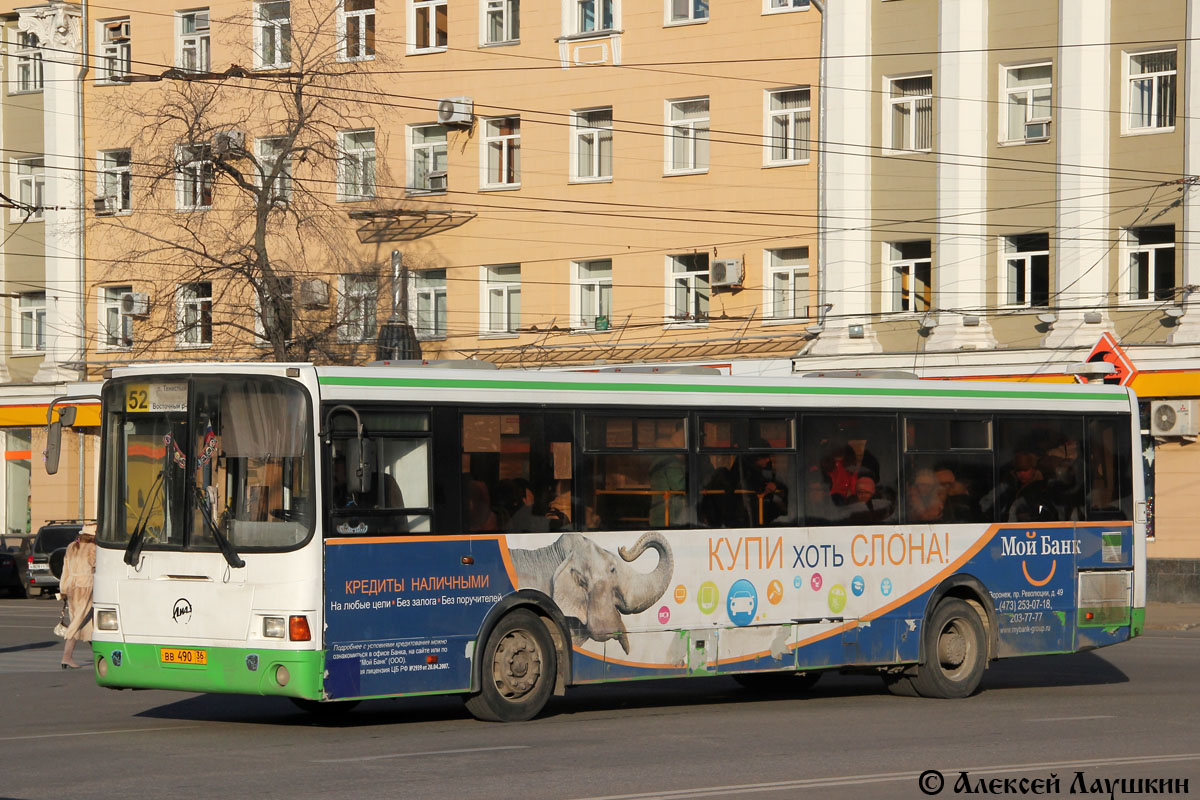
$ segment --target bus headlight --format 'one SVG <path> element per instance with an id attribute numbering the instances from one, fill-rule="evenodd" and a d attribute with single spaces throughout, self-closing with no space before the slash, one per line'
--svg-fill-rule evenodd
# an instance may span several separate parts
<path id="1" fill-rule="evenodd" d="M 117 613 L 115 609 L 97 609 L 95 613 L 95 620 L 97 629 L 105 631 L 115 631 L 119 630 Z"/>
<path id="2" fill-rule="evenodd" d="M 285 621 L 283 617 L 263 617 L 263 636 L 266 638 L 285 638 L 286 632 Z"/>

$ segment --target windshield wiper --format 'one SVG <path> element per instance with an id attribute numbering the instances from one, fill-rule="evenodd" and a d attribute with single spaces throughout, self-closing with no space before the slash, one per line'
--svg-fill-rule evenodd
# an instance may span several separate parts
<path id="1" fill-rule="evenodd" d="M 206 527 L 213 536 L 223 556 L 229 565 L 234 568 L 241 568 L 245 566 L 245 562 L 238 554 L 232 544 L 211 518 L 212 512 L 212 507 L 203 488 L 195 487 L 196 496 Z"/>
<path id="2" fill-rule="evenodd" d="M 165 469 L 161 469 L 151 486 L 149 494 L 150 498 L 149 504 L 144 505 L 126 547 L 123 559 L 127 565 L 136 567 L 143 547 L 145 532 L 149 524 L 150 512 L 153 506 L 154 499 L 158 497 L 157 493 L 162 484 Z"/>

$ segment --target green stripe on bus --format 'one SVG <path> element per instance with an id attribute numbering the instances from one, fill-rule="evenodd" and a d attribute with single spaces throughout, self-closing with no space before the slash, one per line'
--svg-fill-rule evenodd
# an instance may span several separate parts
<path id="1" fill-rule="evenodd" d="M 826 395 L 969 398 L 996 398 L 1058 400 L 1100 400 L 1128 403 L 1127 395 L 1120 393 L 1103 393 L 1089 394 L 1055 391 L 1002 391 L 960 388 L 892 388 L 805 386 L 729 386 L 694 384 L 666 384 L 616 383 L 594 384 L 547 381 L 527 381 L 334 376 L 320 376 L 319 384 L 329 386 L 472 389 L 488 389 L 611 392 L 729 393 L 788 395 Z"/>

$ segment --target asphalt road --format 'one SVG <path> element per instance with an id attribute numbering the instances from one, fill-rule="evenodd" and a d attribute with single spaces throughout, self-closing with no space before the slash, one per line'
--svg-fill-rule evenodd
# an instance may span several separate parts
<path id="1" fill-rule="evenodd" d="M 1087 796 L 1110 796 L 1096 780 L 1187 779 L 1189 792 L 1200 796 L 1200 693 L 1197 689 L 1200 631 L 1153 631 L 1133 642 L 1091 653 L 1009 660 L 991 665 L 981 693 L 967 700 L 941 701 L 890 697 L 874 675 L 828 675 L 804 697 L 755 695 L 726 678 L 656 681 L 572 690 L 535 721 L 505 725 L 471 720 L 455 697 L 367 702 L 338 722 L 319 723 L 280 699 L 103 690 L 95 686 L 90 670 L 60 671 L 61 642 L 49 633 L 57 616 L 56 603 L 33 599 L 0 602 L 0 798 L 172 798 L 241 797 L 566 799 L 746 797 L 765 798 L 924 798 L 917 779 L 927 769 L 945 775 L 941 797 L 956 796 L 953 787 L 965 770 L 976 794 L 985 780 L 994 794 L 1009 781 L 1058 779 L 1058 794 L 1068 796 L 1080 773 Z"/>

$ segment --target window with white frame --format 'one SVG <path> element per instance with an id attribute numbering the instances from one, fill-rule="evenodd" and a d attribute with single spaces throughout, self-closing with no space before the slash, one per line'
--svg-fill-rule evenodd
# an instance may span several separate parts
<path id="1" fill-rule="evenodd" d="M 933 144 L 933 116 L 932 75 L 888 79 L 887 104 L 888 141 L 890 151 L 931 151 Z"/>
<path id="2" fill-rule="evenodd" d="M 28 292 L 20 293 L 18 297 L 18 311 L 19 349 L 26 351 L 44 351 L 46 347 L 46 292 Z"/>
<path id="3" fill-rule="evenodd" d="M 446 309 L 447 287 L 447 271 L 443 269 L 431 269 L 415 272 L 412 281 L 416 307 L 416 334 L 418 339 L 424 340 L 445 338 L 447 334 L 447 314 Z"/>
<path id="4" fill-rule="evenodd" d="M 178 147 L 177 160 L 177 207 L 181 210 L 201 210 L 212 207 L 214 180 L 215 176 L 210 145 L 188 145 Z"/>
<path id="5" fill-rule="evenodd" d="M 444 125 L 421 125 L 409 127 L 409 146 L 408 163 L 409 167 L 408 188 L 409 192 L 422 192 L 445 191 L 447 187 L 447 132 Z"/>
<path id="6" fill-rule="evenodd" d="M 484 266 L 485 278 L 484 331 L 488 333 L 512 333 L 518 331 L 520 324 L 521 292 L 521 265 Z"/>
<path id="7" fill-rule="evenodd" d="M 1126 229 L 1126 247 L 1128 255 L 1129 285 L 1129 301 L 1145 301 L 1166 302 L 1174 300 L 1176 287 L 1175 240 L 1175 225 L 1159 225 Z"/>
<path id="8" fill-rule="evenodd" d="M 281 68 L 290 65 L 291 30 L 290 13 L 290 0 L 264 0 L 255 4 L 254 23 L 255 27 L 257 66 L 261 68 Z"/>
<path id="9" fill-rule="evenodd" d="M 1132 131 L 1167 129 L 1174 128 L 1176 111 L 1176 50 L 1168 50 L 1127 55 L 1126 69 L 1129 86 L 1128 95 L 1128 129 Z"/>
<path id="10" fill-rule="evenodd" d="M 485 153 L 485 167 L 484 186 L 488 188 L 520 186 L 520 117 L 503 117 L 484 120 L 482 143 Z"/>
<path id="11" fill-rule="evenodd" d="M 341 342 L 361 342 L 373 340 L 377 332 L 378 284 L 375 275 L 350 274 L 340 276 L 339 282 L 338 311 L 339 318 L 338 337 Z"/>
<path id="12" fill-rule="evenodd" d="M 98 194 L 104 201 L 105 210 L 109 213 L 113 214 L 130 212 L 132 207 L 131 154 L 130 149 L 102 150 L 98 156 Z"/>
<path id="13" fill-rule="evenodd" d="M 340 57 L 345 60 L 371 59 L 375 56 L 376 38 L 375 0 L 342 0 L 339 12 L 339 35 L 341 40 Z"/>
<path id="14" fill-rule="evenodd" d="M 483 37 L 484 44 L 492 44 L 511 43 L 519 40 L 519 0 L 484 0 Z"/>
<path id="15" fill-rule="evenodd" d="M 294 320 L 294 279 L 284 277 L 277 282 L 276 303 L 269 302 L 264 306 L 257 292 L 254 297 L 255 315 L 255 333 L 258 346 L 269 346 L 270 342 L 266 334 L 266 329 L 268 325 L 281 327 L 281 333 L 284 340 L 291 340 Z M 266 290 L 266 283 L 261 285 Z"/>
<path id="16" fill-rule="evenodd" d="M 776 13 L 809 10 L 810 5 L 810 0 L 764 0 L 764 13 Z"/>
<path id="17" fill-rule="evenodd" d="M 366 130 L 341 132 L 339 136 L 342 154 L 339 164 L 339 199 L 343 201 L 353 201 L 373 198 L 376 190 L 376 153 L 375 130 Z"/>
<path id="18" fill-rule="evenodd" d="M 1008 142 L 1032 142 L 1048 140 L 1050 133 L 1052 89 L 1052 64 L 1038 64 L 1025 66 L 1002 67 L 1005 87 L 1004 113 L 1006 118 L 1004 140 Z"/>
<path id="19" fill-rule="evenodd" d="M 260 186 L 265 186 L 274 175 L 269 195 L 272 202 L 286 203 L 292 199 L 292 163 L 286 151 L 287 140 L 283 137 L 265 137 L 256 140 L 256 144 L 259 176 L 258 181 Z"/>
<path id="20" fill-rule="evenodd" d="M 616 6 L 617 0 L 570 0 L 572 11 L 572 18 L 571 33 L 582 34 L 615 30 Z"/>
<path id="21" fill-rule="evenodd" d="M 41 156 L 15 159 L 13 163 L 16 181 L 16 197 L 19 207 L 12 210 L 11 217 L 16 220 L 44 220 L 45 188 L 45 159 Z"/>
<path id="22" fill-rule="evenodd" d="M 100 288 L 100 298 L 99 319 L 101 328 L 100 333 L 100 342 L 103 349 L 126 349 L 132 347 L 134 322 L 133 315 L 124 312 L 123 299 L 132 293 L 132 286 L 106 286 Z"/>
<path id="23" fill-rule="evenodd" d="M 887 266 L 892 282 L 892 310 L 898 312 L 922 313 L 932 309 L 932 292 L 931 241 L 925 240 L 888 244 L 888 262 Z"/>
<path id="24" fill-rule="evenodd" d="M 1010 306 L 1033 307 L 1044 307 L 1049 305 L 1049 236 L 1046 232 L 1004 236 L 1005 282 L 1005 303 Z"/>
<path id="25" fill-rule="evenodd" d="M 410 0 L 410 29 L 413 33 L 412 39 L 409 43 L 409 53 L 418 53 L 444 50 L 448 44 L 448 0 Z"/>
<path id="26" fill-rule="evenodd" d="M 707 253 L 695 253 L 668 256 L 669 272 L 669 289 L 668 316 L 671 322 L 706 322 L 708 318 L 711 290 L 710 285 L 709 258 Z"/>
<path id="27" fill-rule="evenodd" d="M 767 108 L 766 112 L 767 164 L 774 165 L 805 163 L 810 159 L 809 144 L 811 113 L 810 102 L 810 90 L 806 88 L 766 91 Z"/>
<path id="28" fill-rule="evenodd" d="M 667 0 L 668 7 L 667 16 L 669 24 L 677 24 L 708 21 L 709 15 L 709 5 L 708 0 Z"/>
<path id="29" fill-rule="evenodd" d="M 31 32 L 19 31 L 17 35 L 16 47 L 14 52 L 16 81 L 15 91 L 25 92 L 42 90 L 44 85 L 43 57 L 37 35 Z"/>
<path id="30" fill-rule="evenodd" d="M 573 173 L 572 178 L 577 181 L 600 180 L 612 180 L 613 132 L 613 113 L 611 107 L 572 111 L 572 128 L 574 156 L 572 160 Z"/>
<path id="31" fill-rule="evenodd" d="M 767 293 L 766 316 L 771 319 L 802 319 L 808 317 L 809 283 L 809 247 L 792 247 L 767 250 L 764 258 L 765 279 L 764 284 Z"/>
<path id="32" fill-rule="evenodd" d="M 572 281 L 574 285 L 575 299 L 574 328 L 580 330 L 608 330 L 611 325 L 612 299 L 612 261 L 607 259 L 573 262 Z"/>
<path id="33" fill-rule="evenodd" d="M 118 82 L 121 78 L 130 74 L 132 70 L 131 53 L 131 24 L 129 18 L 104 21 L 100 23 L 100 49 L 99 80 L 107 82 Z"/>
<path id="34" fill-rule="evenodd" d="M 207 72 L 210 68 L 210 18 L 208 9 L 195 10 L 177 13 L 178 27 L 178 36 L 177 65 L 182 69 L 194 72 Z"/>
<path id="35" fill-rule="evenodd" d="M 177 292 L 177 344 L 184 347 L 208 345 L 212 343 L 212 286 L 210 282 L 193 282 L 179 285 Z"/>
<path id="36" fill-rule="evenodd" d="M 709 161 L 709 97 L 668 101 L 668 142 L 667 171 L 674 173 L 706 172 Z"/>

